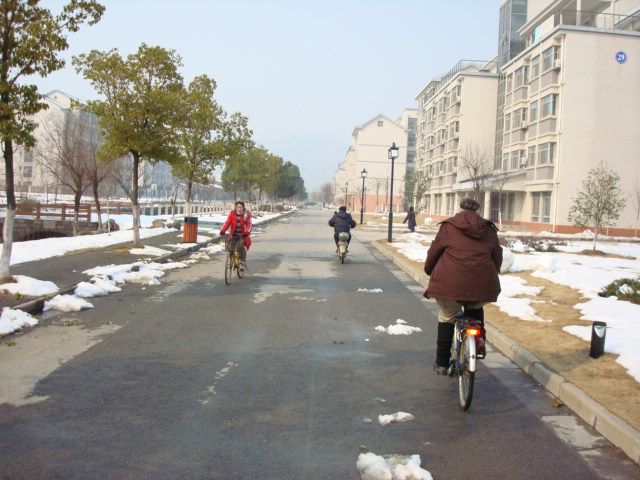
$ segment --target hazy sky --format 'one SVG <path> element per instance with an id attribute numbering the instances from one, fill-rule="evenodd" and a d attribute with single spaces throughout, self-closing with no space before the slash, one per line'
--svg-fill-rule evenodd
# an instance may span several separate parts
<path id="1" fill-rule="evenodd" d="M 277 154 L 269 145 L 271 141 L 309 135 L 324 136 L 351 145 L 353 129 L 381 113 L 392 119 L 397 119 L 405 108 L 416 108 L 415 97 L 429 81 L 446 73 L 461 59 L 489 60 L 497 53 L 499 0 L 126 0 L 101 0 L 107 10 L 99 24 L 69 35 L 70 47 L 63 58 L 90 51 L 117 48 L 122 55 L 134 53 L 142 42 L 175 50 L 183 59 L 181 71 L 186 83 L 197 75 L 206 74 L 217 81 L 216 99 L 228 113 L 239 111 L 248 118 L 255 140 Z M 79 76 L 68 61 L 65 69 L 35 82 L 43 94 L 57 88 L 82 100 L 98 98 L 89 83 Z M 41 4 L 57 13 L 64 2 L 60 0 L 43 0 Z"/>

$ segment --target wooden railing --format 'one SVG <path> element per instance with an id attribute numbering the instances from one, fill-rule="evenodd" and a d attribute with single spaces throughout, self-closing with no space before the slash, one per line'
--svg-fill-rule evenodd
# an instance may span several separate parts
<path id="1" fill-rule="evenodd" d="M 29 203 L 18 204 L 16 210 L 16 215 L 33 217 L 37 220 L 43 219 L 60 220 L 73 220 L 75 216 L 74 206 L 70 204 L 51 204 Z M 78 213 L 78 220 L 90 222 L 91 220 L 92 204 L 81 204 Z M 2 206 L 6 209 L 6 204 Z"/>

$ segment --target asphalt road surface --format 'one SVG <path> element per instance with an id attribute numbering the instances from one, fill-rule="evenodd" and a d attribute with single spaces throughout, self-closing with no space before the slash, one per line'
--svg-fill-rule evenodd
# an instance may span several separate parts
<path id="1" fill-rule="evenodd" d="M 492 351 L 480 366 L 474 401 L 468 413 L 458 408 L 456 384 L 447 377 L 437 377 L 431 369 L 435 353 L 435 304 L 420 297 L 423 290 L 385 259 L 368 242 L 387 235 L 356 230 L 345 265 L 338 263 L 328 220 L 332 212 L 309 209 L 268 226 L 256 235 L 248 257 L 249 271 L 246 278 L 224 285 L 222 254 L 166 275 L 158 286 L 126 285 L 121 293 L 91 300 L 95 308 L 84 312 L 49 316 L 45 326 L 15 340 L 20 362 L 10 390 L 5 387 L 0 412 L 0 479 L 301 479 L 360 479 L 356 466 L 359 454 L 367 451 L 379 455 L 420 455 L 422 466 L 438 479 L 637 479 L 639 470 L 624 455 L 583 425 L 502 356 Z M 394 325 L 398 319 L 423 330 L 409 335 L 387 335 L 374 327 Z M 415 419 L 382 427 L 378 415 L 409 412 Z"/>

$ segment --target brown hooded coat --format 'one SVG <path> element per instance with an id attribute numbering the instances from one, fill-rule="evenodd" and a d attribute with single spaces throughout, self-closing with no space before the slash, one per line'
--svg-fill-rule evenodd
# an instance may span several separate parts
<path id="1" fill-rule="evenodd" d="M 430 298 L 438 298 L 469 302 L 495 302 L 500 292 L 499 272 L 502 261 L 502 249 L 498 242 L 497 229 L 493 223 L 483 218 L 474 211 L 464 210 L 454 216 L 442 222 L 439 230 L 427 253 L 424 270 L 430 276 L 429 285 L 423 296 Z"/>

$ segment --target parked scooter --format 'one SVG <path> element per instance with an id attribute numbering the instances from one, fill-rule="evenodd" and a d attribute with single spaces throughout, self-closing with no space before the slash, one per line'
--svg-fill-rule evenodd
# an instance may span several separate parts
<path id="1" fill-rule="evenodd" d="M 341 263 L 343 264 L 347 253 L 349 234 L 348 232 L 340 232 L 338 235 L 338 257 Z"/>

